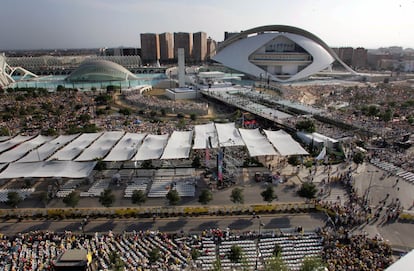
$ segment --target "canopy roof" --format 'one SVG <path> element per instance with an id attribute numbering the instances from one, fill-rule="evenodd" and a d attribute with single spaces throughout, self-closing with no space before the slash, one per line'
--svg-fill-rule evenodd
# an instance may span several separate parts
<path id="1" fill-rule="evenodd" d="M 122 138 L 113 148 L 110 152 L 103 160 L 106 161 L 126 161 L 131 159 L 136 153 L 139 148 L 142 144 L 142 140 L 145 138 L 146 134 L 126 133 Z"/>
<path id="2" fill-rule="evenodd" d="M 74 178 L 84 178 L 88 177 L 91 173 L 96 164 L 96 161 L 86 162 L 64 161 L 46 161 L 42 162 L 22 163 L 11 163 L 0 175 L 0 179 L 21 178 L 32 178 L 51 177 Z"/>
<path id="3" fill-rule="evenodd" d="M 0 155 L 0 163 L 6 163 L 13 162 L 19 159 L 26 154 L 34 149 L 35 149 L 46 142 L 51 140 L 54 137 L 48 137 L 40 135 L 39 135 L 34 138 L 25 142 L 24 142 L 10 150 L 5 152 Z"/>
<path id="4" fill-rule="evenodd" d="M 84 150 L 80 156 L 75 159 L 77 161 L 88 161 L 103 158 L 120 139 L 124 134 L 124 132 L 122 131 L 114 131 L 110 132 L 106 132 L 94 142 L 89 147 Z"/>
<path id="5" fill-rule="evenodd" d="M 259 129 L 239 129 L 239 131 L 244 141 L 249 152 L 250 156 L 254 157 L 254 156 L 277 155 L 277 153 L 272 146 L 265 136 L 260 133 Z"/>
<path id="6" fill-rule="evenodd" d="M 20 162 L 30 162 L 43 161 L 50 157 L 52 154 L 80 135 L 81 134 L 76 134 L 72 135 L 62 135 L 48 142 L 47 142 L 38 148 L 29 152 L 28 154 L 19 160 L 17 161 Z"/>
<path id="7" fill-rule="evenodd" d="M 162 157 L 161 155 L 161 159 L 174 159 L 187 158 L 189 157 L 189 153 L 191 149 L 192 137 L 192 131 L 174 131 L 171 136 L 165 148 Z"/>
<path id="8" fill-rule="evenodd" d="M 295 155 L 308 155 L 309 153 L 297 142 L 292 138 L 289 134 L 282 130 L 274 131 L 264 130 L 265 133 L 267 137 L 276 149 L 282 156 Z"/>
<path id="9" fill-rule="evenodd" d="M 218 137 L 214 123 L 209 123 L 207 124 L 199 125 L 195 125 L 194 129 L 195 133 L 195 135 L 193 149 L 218 148 Z"/>
<path id="10" fill-rule="evenodd" d="M 215 126 L 217 131 L 219 142 L 219 146 L 222 147 L 239 146 L 243 146 L 245 145 L 243 141 L 239 132 L 235 126 L 235 123 L 216 123 Z"/>
<path id="11" fill-rule="evenodd" d="M 22 142 L 26 141 L 34 137 L 32 136 L 26 136 L 18 135 L 6 141 L 0 143 L 0 152 L 6 151 L 7 150 L 21 143 Z"/>
<path id="12" fill-rule="evenodd" d="M 101 133 L 85 133 L 80 136 L 54 154 L 53 156 L 48 159 L 51 160 L 72 160 L 76 157 L 87 147 L 99 137 L 103 134 Z"/>
<path id="13" fill-rule="evenodd" d="M 161 156 L 163 152 L 164 148 L 167 143 L 169 135 L 167 134 L 163 134 L 165 135 L 148 135 L 144 140 L 142 145 L 135 156 L 132 160 L 142 160 L 159 159 Z"/>

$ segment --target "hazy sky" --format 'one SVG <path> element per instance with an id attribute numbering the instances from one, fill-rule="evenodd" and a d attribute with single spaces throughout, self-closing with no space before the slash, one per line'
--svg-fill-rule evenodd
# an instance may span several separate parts
<path id="1" fill-rule="evenodd" d="M 131 46 L 140 47 L 139 34 L 149 32 L 157 33 L 168 32 L 194 32 L 203 31 L 219 42 L 224 39 L 224 31 L 234 32 L 264 25 L 279 24 L 290 25 L 305 29 L 315 34 L 331 46 L 362 46 L 366 48 L 377 48 L 383 46 L 393 46 L 414 47 L 414 0 L 202 0 L 41 0 L 0 0 L 0 49 L 78 48 Z"/>

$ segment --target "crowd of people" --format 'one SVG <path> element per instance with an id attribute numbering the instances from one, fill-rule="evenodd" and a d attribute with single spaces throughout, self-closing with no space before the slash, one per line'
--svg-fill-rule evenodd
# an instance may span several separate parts
<path id="1" fill-rule="evenodd" d="M 323 243 L 324 249 L 322 253 L 322 257 L 327 264 L 328 270 L 334 270 L 339 271 L 343 270 L 360 271 L 369 271 L 384 270 L 392 263 L 391 252 L 391 248 L 381 237 L 369 238 L 365 235 L 357 235 L 351 234 L 346 230 L 342 228 L 336 229 L 328 228 L 320 231 L 320 233 L 323 238 Z"/>

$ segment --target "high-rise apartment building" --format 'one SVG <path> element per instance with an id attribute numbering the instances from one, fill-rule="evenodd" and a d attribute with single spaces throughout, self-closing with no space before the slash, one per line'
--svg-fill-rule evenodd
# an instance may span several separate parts
<path id="1" fill-rule="evenodd" d="M 213 40 L 210 36 L 207 40 L 207 57 L 205 58 L 209 59 L 215 55 L 216 53 L 217 44 L 215 40 Z"/>
<path id="2" fill-rule="evenodd" d="M 352 62 L 352 66 L 356 69 L 361 68 L 365 68 L 367 67 L 368 59 L 368 53 L 367 49 L 361 47 L 357 47 L 359 48 L 354 49 L 353 53 Z"/>
<path id="3" fill-rule="evenodd" d="M 201 62 L 205 61 L 207 53 L 207 34 L 204 32 L 196 32 L 198 33 L 193 33 L 193 59 L 197 62 Z"/>
<path id="4" fill-rule="evenodd" d="M 184 49 L 185 58 L 188 62 L 188 60 L 192 59 L 192 55 L 193 43 L 192 33 L 179 32 L 175 32 L 177 33 L 174 33 L 174 58 L 178 60 L 178 55 L 177 51 L 179 47 Z"/>
<path id="5" fill-rule="evenodd" d="M 166 32 L 166 33 L 159 34 L 159 41 L 160 55 L 160 59 L 161 61 L 165 61 L 167 62 L 172 60 L 173 58 L 174 60 L 174 45 L 173 34 L 171 33 Z"/>
<path id="6" fill-rule="evenodd" d="M 158 34 L 150 33 L 142 33 L 144 34 L 140 34 L 141 42 L 141 57 L 143 62 L 148 63 L 154 62 L 160 59 L 160 53 L 159 36 Z"/>
<path id="7" fill-rule="evenodd" d="M 348 65 L 351 65 L 352 63 L 353 53 L 354 49 L 351 47 L 340 47 L 338 51 L 338 56 L 342 61 Z"/>

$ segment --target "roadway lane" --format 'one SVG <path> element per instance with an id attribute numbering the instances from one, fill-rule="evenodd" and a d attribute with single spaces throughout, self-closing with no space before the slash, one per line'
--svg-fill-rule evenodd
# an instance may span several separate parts
<path id="1" fill-rule="evenodd" d="M 159 230 L 165 232 L 199 232 L 213 228 L 238 230 L 242 232 L 247 231 L 258 231 L 260 221 L 263 224 L 262 231 L 272 231 L 281 228 L 289 228 L 301 226 L 306 230 L 313 230 L 324 225 L 326 220 L 326 215 L 319 213 L 312 213 L 310 214 L 283 214 L 261 215 L 259 219 L 253 219 L 252 216 L 215 216 L 164 218 L 157 218 L 154 222 L 152 218 L 120 219 L 93 219 L 85 226 L 84 230 L 86 233 L 105 232 L 111 230 L 115 232 L 147 230 Z M 78 233 L 81 233 L 80 227 L 82 219 L 67 219 L 69 220 L 53 221 L 24 221 L 18 222 L 14 220 L 0 222 L 0 233 L 8 235 L 12 235 L 21 232 L 36 231 L 34 230 L 61 232 L 68 230 Z"/>

